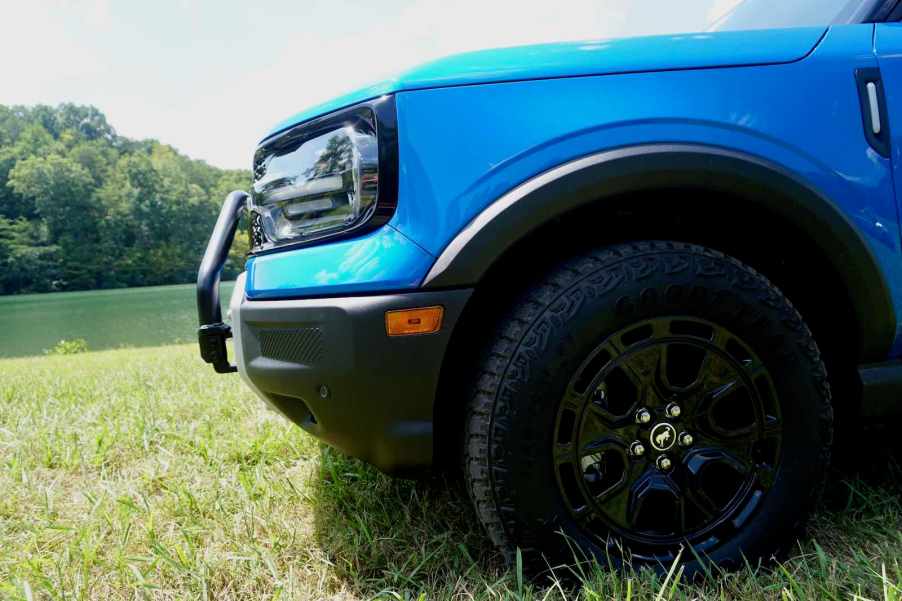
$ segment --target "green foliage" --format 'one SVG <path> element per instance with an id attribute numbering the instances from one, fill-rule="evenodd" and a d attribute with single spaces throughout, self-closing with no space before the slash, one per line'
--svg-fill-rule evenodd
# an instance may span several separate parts
<path id="1" fill-rule="evenodd" d="M 69 340 L 61 340 L 51 348 L 44 351 L 44 355 L 70 355 L 88 352 L 88 345 L 85 339 L 81 338 Z"/>
<path id="2" fill-rule="evenodd" d="M 154 140 L 135 141 L 117 135 L 102 113 L 94 107 L 63 104 L 56 107 L 0 107 L 0 294 L 188 283 L 196 278 L 196 270 L 223 198 L 231 190 L 248 186 L 250 173 L 239 170 L 221 170 L 179 154 L 175 149 Z M 223 276 L 232 278 L 241 270 L 247 248 L 247 235 L 239 234 Z"/>
<path id="3" fill-rule="evenodd" d="M 24 291 L 46 292 L 54 290 L 60 276 L 59 248 L 49 243 L 46 226 L 39 221 L 30 221 L 22 217 L 11 219 L 0 216 L 0 294 Z"/>

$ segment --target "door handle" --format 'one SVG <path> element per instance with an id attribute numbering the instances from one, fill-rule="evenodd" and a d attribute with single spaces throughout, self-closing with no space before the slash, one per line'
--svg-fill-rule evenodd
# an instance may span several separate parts
<path id="1" fill-rule="evenodd" d="M 884 90 L 881 74 L 879 68 L 864 68 L 855 70 L 855 76 L 858 88 L 861 111 L 865 136 L 870 146 L 880 155 L 888 158 L 890 154 L 890 146 L 889 123 Z"/>

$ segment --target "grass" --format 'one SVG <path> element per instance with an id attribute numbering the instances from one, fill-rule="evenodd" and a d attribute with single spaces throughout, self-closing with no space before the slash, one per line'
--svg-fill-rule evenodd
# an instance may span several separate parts
<path id="1" fill-rule="evenodd" d="M 558 569 L 556 579 L 532 585 L 515 569 L 506 569 L 483 537 L 458 483 L 440 478 L 417 482 L 389 479 L 364 464 L 331 451 L 268 410 L 235 377 L 218 376 L 199 361 L 193 345 L 0 360 L 0 599 L 557 599 L 865 599 L 902 601 L 902 474 L 890 454 L 868 450 L 874 476 L 834 475 L 829 501 L 815 519 L 810 534 L 784 563 L 718 575 L 702 583 L 685 583 L 676 570 L 669 580 L 652 573 L 612 573 L 593 565 L 581 566 L 575 579 Z"/>

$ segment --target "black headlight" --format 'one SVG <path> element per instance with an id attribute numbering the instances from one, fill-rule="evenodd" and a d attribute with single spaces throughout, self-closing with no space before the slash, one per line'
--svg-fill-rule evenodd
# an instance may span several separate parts
<path id="1" fill-rule="evenodd" d="M 252 253 L 305 244 L 328 238 L 361 233 L 382 225 L 391 217 L 397 202 L 397 141 L 394 97 L 385 96 L 296 126 L 266 139 L 254 153 L 254 181 L 250 196 Z"/>

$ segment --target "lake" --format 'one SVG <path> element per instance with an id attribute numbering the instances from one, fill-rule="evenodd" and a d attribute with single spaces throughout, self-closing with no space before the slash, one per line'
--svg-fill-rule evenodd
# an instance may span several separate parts
<path id="1" fill-rule="evenodd" d="M 123 289 L 0 296 L 0 357 L 37 355 L 64 339 L 84 338 L 90 350 L 126 347 L 151 346 L 196 341 L 197 319 L 194 284 Z M 227 304 L 235 282 L 224 282 L 221 287 L 221 302 Z"/>

